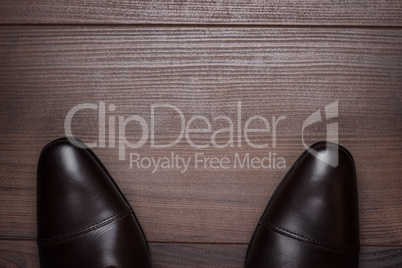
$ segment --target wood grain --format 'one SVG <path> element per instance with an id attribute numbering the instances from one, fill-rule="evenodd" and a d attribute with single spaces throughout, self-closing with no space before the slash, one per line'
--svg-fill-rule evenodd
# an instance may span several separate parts
<path id="1" fill-rule="evenodd" d="M 273 191 L 288 169 L 303 150 L 302 139 L 302 123 L 316 110 L 324 110 L 324 106 L 338 100 L 339 117 L 310 126 L 304 132 L 306 144 L 325 139 L 326 123 L 338 122 L 340 143 L 348 148 L 354 156 L 357 167 L 362 248 L 359 267 L 402 267 L 402 126 L 402 2 L 398 0 L 360 1 L 289 0 L 217 1 L 180 0 L 176 1 L 105 1 L 3 0 L 0 9 L 0 267 L 39 267 L 36 238 L 36 163 L 41 149 L 47 142 L 64 135 L 64 121 L 69 109 L 81 103 L 116 105 L 116 111 L 107 111 L 108 117 L 140 115 L 150 124 L 151 104 L 164 103 L 175 105 L 183 112 L 186 122 L 193 116 L 202 115 L 212 122 L 212 131 L 227 127 L 224 121 L 213 121 L 216 116 L 226 115 L 236 123 L 238 103 L 241 102 L 242 126 L 250 116 L 261 115 L 270 120 L 270 133 L 252 133 L 249 138 L 256 144 L 269 144 L 267 149 L 250 148 L 241 135 L 242 145 L 238 146 L 236 132 L 234 147 L 218 149 L 211 145 L 210 134 L 193 135 L 191 140 L 198 144 L 210 144 L 207 149 L 194 149 L 184 138 L 172 148 L 152 148 L 149 138 L 141 148 L 127 150 L 126 154 L 137 153 L 144 157 L 166 157 L 173 153 L 187 158 L 201 152 L 208 157 L 234 157 L 235 153 L 262 158 L 272 152 L 286 160 L 286 169 L 227 168 L 196 167 L 192 161 L 184 174 L 179 168 L 152 171 L 148 168 L 130 168 L 128 159 L 120 160 L 117 146 L 93 149 L 109 170 L 132 205 L 150 243 L 152 258 L 155 267 L 243 267 L 246 248 L 255 226 Z M 98 140 L 98 112 L 87 109 L 76 113 L 72 126 L 73 134 L 87 142 Z M 165 109 L 156 113 L 156 143 L 166 143 L 176 140 L 181 121 L 176 113 Z M 142 130 L 139 124 L 129 123 L 126 135 L 131 142 L 140 140 Z M 274 147 L 271 117 L 287 116 L 278 125 Z M 216 139 L 223 145 L 230 137 L 226 132 Z M 199 120 L 194 126 L 205 127 Z"/>
<path id="2" fill-rule="evenodd" d="M 170 267 L 243 267 L 247 246 L 243 244 L 236 245 L 226 244 L 215 245 L 211 244 L 171 244 L 151 243 L 150 247 L 153 266 L 157 268 Z M 25 267 L 32 268 L 39 267 L 37 248 L 35 241 L 23 241 L 0 241 L 0 267 L 15 268 Z M 360 255 L 360 268 L 388 267 L 400 267 L 402 264 L 402 248 L 397 248 L 393 249 L 387 248 L 362 248 Z"/>
<path id="3" fill-rule="evenodd" d="M 124 1 L 91 0 L 87 1 L 74 0 L 66 1 L 40 0 L 33 1 L 27 0 L 17 1 L 3 0 L 0 9 L 0 23 L 11 24 L 155 24 L 221 24 L 228 25 L 233 24 L 242 25 L 308 25 L 369 26 L 402 26 L 402 4 L 399 0 L 361 1 L 356 0 L 350 1 L 340 1 L 311 0 L 300 2 L 289 0 L 280 0 L 270 1 L 264 0 L 242 1 L 197 1 L 193 0 L 165 1 L 150 1 L 146 0 Z"/>
<path id="4" fill-rule="evenodd" d="M 268 149 L 256 149 L 246 145 L 221 149 L 211 147 L 202 151 L 205 155 L 221 157 L 247 153 L 262 157 L 272 152 L 285 158 L 288 169 L 303 150 L 301 137 L 303 121 L 315 111 L 336 100 L 339 104 L 340 143 L 348 147 L 356 159 L 359 185 L 362 245 L 402 245 L 401 149 L 402 89 L 402 31 L 397 29 L 326 29 L 306 28 L 292 29 L 266 28 L 142 27 L 138 28 L 81 26 L 52 26 L 46 27 L 9 26 L 0 28 L 0 147 L 2 152 L 0 156 L 0 237 L 10 239 L 35 239 L 35 182 L 36 163 L 40 150 L 47 142 L 64 135 L 64 120 L 68 111 L 77 104 L 106 102 L 116 104 L 116 110 L 107 115 L 120 116 L 140 115 L 150 122 L 150 104 L 169 103 L 181 109 L 187 121 L 193 115 L 203 115 L 211 120 L 220 115 L 236 118 L 238 101 L 242 102 L 243 121 L 254 115 L 287 117 L 278 127 L 276 149 L 271 146 L 272 137 L 259 133 L 250 138 L 257 144 L 270 143 Z M 286 171 L 281 169 L 233 169 L 193 168 L 183 174 L 177 169 L 154 172 L 148 169 L 130 169 L 128 161 L 118 161 L 118 147 L 94 149 L 113 175 L 134 208 L 150 242 L 247 243 L 270 196 Z M 73 133 L 87 142 L 96 140 L 98 133 L 98 118 L 95 111 L 85 110 L 74 116 Z M 179 123 L 178 116 L 171 112 L 160 112 L 156 122 L 158 142 L 168 143 L 176 139 Z M 183 139 L 173 148 L 164 149 L 152 148 L 148 140 L 141 148 L 127 150 L 146 156 L 166 156 L 173 152 L 186 156 L 199 152 Z M 306 144 L 325 139 L 325 122 L 305 130 Z M 137 123 L 127 128 L 131 142 L 138 140 L 142 130 Z M 195 143 L 206 143 L 210 138 L 206 135 L 194 136 Z M 222 123 L 214 123 L 213 131 L 222 128 Z M 229 137 L 222 134 L 220 141 L 225 142 Z"/>

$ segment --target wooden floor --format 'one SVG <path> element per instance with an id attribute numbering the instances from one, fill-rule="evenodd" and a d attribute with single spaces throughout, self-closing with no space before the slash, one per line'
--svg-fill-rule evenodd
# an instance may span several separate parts
<path id="1" fill-rule="evenodd" d="M 155 267 L 242 267 L 247 246 L 258 220 L 275 188 L 293 162 L 304 149 L 302 138 L 309 144 L 326 138 L 326 124 L 338 122 L 339 142 L 352 152 L 357 166 L 361 231 L 361 267 L 402 267 L 402 3 L 398 1 L 342 1 L 306 0 L 302 5 L 297 1 L 183 1 L 57 1 L 3 0 L 0 10 L 0 267 L 39 267 L 36 243 L 36 164 L 41 148 L 50 141 L 65 135 L 65 119 L 72 108 L 80 104 L 92 104 L 91 108 L 80 109 L 73 117 L 71 128 L 74 135 L 86 142 L 98 141 L 99 146 L 93 149 L 109 170 L 133 207 L 148 239 Z M 231 165 L 227 168 L 201 164 L 197 166 L 192 160 L 187 170 L 175 166 L 154 171 L 143 160 L 143 166 L 130 165 L 130 155 L 145 158 L 171 157 L 172 153 L 181 157 L 203 156 L 233 159 L 247 155 L 261 159 L 271 154 L 271 167 L 261 168 Z M 189 133 L 190 141 L 208 148 L 193 148 L 184 135 L 172 148 L 158 148 L 154 146 L 174 142 L 180 134 L 182 120 L 178 111 L 182 113 L 186 125 L 193 116 L 201 116 L 192 121 L 191 128 L 207 128 L 205 118 L 210 122 L 212 132 L 228 127 L 231 119 L 234 129 L 232 147 L 230 133 L 222 131 L 216 135 L 216 143 L 228 147 L 218 149 L 211 141 L 211 133 Z M 133 144 L 146 137 L 141 147 L 123 149 L 122 121 L 133 115 L 139 116 L 145 120 L 127 124 L 125 137 Z M 264 128 L 262 117 L 266 118 L 270 128 L 269 132 L 249 132 L 250 143 L 268 147 L 256 148 L 247 143 L 244 130 L 247 119 L 258 115 L 260 119 L 252 120 L 249 128 Z M 318 109 L 322 112 L 323 120 L 302 130 L 304 121 Z M 325 105 L 338 103 L 338 117 L 325 121 Z M 172 105 L 154 108 L 155 144 L 151 145 L 152 105 Z M 105 128 L 99 127 L 99 112 L 105 104 Z M 148 135 L 144 136 L 144 123 L 148 128 Z M 277 165 L 282 158 L 285 165 Z"/>

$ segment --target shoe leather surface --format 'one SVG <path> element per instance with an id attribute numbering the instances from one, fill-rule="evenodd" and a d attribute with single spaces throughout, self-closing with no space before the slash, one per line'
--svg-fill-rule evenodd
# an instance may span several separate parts
<path id="1" fill-rule="evenodd" d="M 333 143 L 319 142 L 310 148 L 329 157 L 338 157 L 338 165 L 334 167 L 317 158 L 307 151 L 302 154 L 279 185 L 272 197 L 256 228 L 247 252 L 245 267 L 249 268 L 256 267 L 358 267 L 359 250 L 360 246 L 359 233 L 358 201 L 356 175 L 354 162 L 350 153 L 344 148 Z"/>
<path id="2" fill-rule="evenodd" d="M 43 149 L 39 158 L 37 176 L 37 226 L 40 266 L 44 268 L 49 267 L 89 267 L 93 268 L 114 267 L 151 267 L 148 246 L 141 228 L 129 204 L 105 168 L 91 150 L 72 145 L 67 139 L 63 138 L 52 142 Z"/>

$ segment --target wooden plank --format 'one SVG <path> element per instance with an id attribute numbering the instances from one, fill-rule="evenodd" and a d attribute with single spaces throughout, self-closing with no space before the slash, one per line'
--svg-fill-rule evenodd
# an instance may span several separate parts
<path id="1" fill-rule="evenodd" d="M 402 266 L 402 248 L 362 248 L 360 255 L 360 263 L 359 267 L 364 268 L 389 267 L 397 268 Z"/>
<path id="2" fill-rule="evenodd" d="M 25 0 L 19 1 L 3 0 L 0 10 L 0 23 L 13 24 L 139 24 L 197 24 L 278 25 L 332 25 L 343 26 L 347 25 L 356 26 L 402 26 L 402 3 L 397 0 L 386 0 L 362 2 L 357 0 L 349 1 L 337 1 L 313 0 L 305 1 L 301 4 L 292 0 L 283 0 L 267 1 L 263 0 L 247 1 L 201 1 L 197 0 L 159 1 L 138 0 L 134 1 L 110 1 L 104 0 L 83 2 L 78 0 L 62 1 L 39 0 L 35 1 Z"/>
<path id="3" fill-rule="evenodd" d="M 244 267 L 244 261 L 247 248 L 247 245 L 215 245 L 211 244 L 203 245 L 193 245 L 189 244 L 181 245 L 172 245 L 168 244 L 164 245 L 156 244 L 150 244 L 152 260 L 155 267 L 240 267 Z M 387 267 L 401 267 L 402 263 L 402 248 L 362 248 L 360 254 L 360 262 L 359 267 L 364 268 Z"/>
<path id="4" fill-rule="evenodd" d="M 234 267 L 243 267 L 247 246 L 243 244 L 238 245 L 212 244 L 169 244 L 151 243 L 150 246 L 152 262 L 154 267 Z M 10 268 L 19 267 L 27 267 L 32 268 L 39 267 L 39 263 L 36 242 L 24 240 L 10 240 L 6 241 L 0 241 L 0 266 Z M 362 248 L 360 255 L 360 267 L 364 268 L 381 267 L 400 267 L 402 264 L 402 248 Z"/>
<path id="5" fill-rule="evenodd" d="M 22 240 L 0 240 L 0 267 L 14 268 L 27 267 L 31 268 L 35 267 L 39 267 L 39 259 L 37 249 L 36 241 Z"/>
<path id="6" fill-rule="evenodd" d="M 215 116 L 224 115 L 236 121 L 238 102 L 242 105 L 242 126 L 250 116 L 261 115 L 271 120 L 272 116 L 287 116 L 278 126 L 275 149 L 272 145 L 272 133 L 250 134 L 253 143 L 270 145 L 265 149 L 257 149 L 247 145 L 242 135 L 242 146 L 200 149 L 192 148 L 185 138 L 172 148 L 152 148 L 149 140 L 139 149 L 127 149 L 126 156 L 130 153 L 138 153 L 143 156 L 164 157 L 173 153 L 188 157 L 200 152 L 207 156 L 234 157 L 235 153 L 264 157 L 270 152 L 286 159 L 286 169 L 274 168 L 266 169 L 242 168 L 217 169 L 210 167 L 196 169 L 193 162 L 189 170 L 183 173 L 177 168 L 154 172 L 150 169 L 130 168 L 128 159 L 119 161 L 119 147 L 94 149 L 121 187 L 132 205 L 150 241 L 220 243 L 247 243 L 270 196 L 292 163 L 304 149 L 302 143 L 302 123 L 314 112 L 335 101 L 339 103 L 339 117 L 333 120 L 338 121 L 340 142 L 350 149 L 356 160 L 359 184 L 362 245 L 402 245 L 401 153 L 402 143 L 400 122 L 402 117 L 401 75 L 402 29 L 324 29 L 238 28 L 92 27 L 42 27 L 0 27 L 0 168 L 0 238 L 34 239 L 36 235 L 35 216 L 36 163 L 40 150 L 47 142 L 64 135 L 64 121 L 69 110 L 77 104 L 103 102 L 116 105 L 116 110 L 106 115 L 127 117 L 134 114 L 141 116 L 150 124 L 150 105 L 164 102 L 176 106 L 183 112 L 186 122 L 194 115 L 206 116 L 211 122 L 213 131 L 227 127 L 225 123 L 212 121 Z M 163 110 L 156 113 L 156 141 L 166 144 L 175 140 L 180 128 L 180 118 L 175 112 Z M 73 133 L 88 143 L 98 138 L 98 116 L 96 111 L 87 109 L 76 114 L 72 127 Z M 325 139 L 325 122 L 305 129 L 306 144 Z M 126 128 L 131 142 L 139 140 L 142 130 L 139 124 L 132 123 Z M 193 141 L 200 144 L 209 143 L 210 135 L 192 136 Z M 229 134 L 222 134 L 218 140 L 222 144 L 229 139 Z"/>
<path id="7" fill-rule="evenodd" d="M 167 244 L 150 244 L 152 262 L 155 267 L 231 267 L 244 267 L 244 260 L 247 248 L 247 245 L 227 245 L 201 244 L 179 244 L 175 245 Z"/>

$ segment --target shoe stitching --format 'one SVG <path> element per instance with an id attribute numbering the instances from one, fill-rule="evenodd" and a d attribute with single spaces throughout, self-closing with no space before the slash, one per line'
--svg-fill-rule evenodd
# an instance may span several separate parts
<path id="1" fill-rule="evenodd" d="M 358 251 L 360 247 L 342 245 L 329 242 L 326 242 L 318 240 L 299 234 L 280 227 L 276 225 L 266 221 L 260 220 L 259 224 L 264 227 L 271 229 L 281 234 L 300 241 L 306 242 L 317 245 L 330 248 L 333 249 L 337 249 L 351 251 Z"/>
<path id="2" fill-rule="evenodd" d="M 48 238 L 38 240 L 38 244 L 44 244 L 57 242 L 63 240 L 77 236 L 94 230 L 104 226 L 115 221 L 128 215 L 132 213 L 132 209 L 130 208 L 125 210 L 124 210 L 117 213 L 103 220 L 96 223 L 74 231 L 60 235 L 55 236 Z"/>

